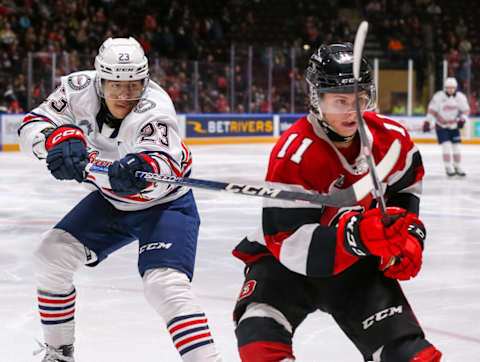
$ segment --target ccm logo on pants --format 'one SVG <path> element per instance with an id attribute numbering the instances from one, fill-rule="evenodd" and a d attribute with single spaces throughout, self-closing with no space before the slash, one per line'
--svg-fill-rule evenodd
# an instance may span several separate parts
<path id="1" fill-rule="evenodd" d="M 168 249 L 171 247 L 172 243 L 158 242 L 153 242 L 155 243 L 150 243 L 142 246 L 139 250 L 139 254 L 144 253 L 142 252 L 152 250 L 159 249 Z"/>
<path id="2" fill-rule="evenodd" d="M 400 314 L 404 312 L 403 311 L 402 305 L 398 305 L 400 306 L 392 307 L 388 308 L 376 313 L 373 315 L 369 317 L 362 322 L 363 326 L 364 331 L 365 330 L 371 326 L 376 322 L 380 321 L 388 317 L 390 317 L 396 314 Z"/>

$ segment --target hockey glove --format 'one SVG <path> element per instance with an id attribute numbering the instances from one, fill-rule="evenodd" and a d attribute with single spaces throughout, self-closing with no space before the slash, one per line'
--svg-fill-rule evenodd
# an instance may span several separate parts
<path id="1" fill-rule="evenodd" d="M 151 183 L 136 177 L 135 172 L 140 171 L 159 173 L 159 167 L 156 161 L 147 155 L 142 153 L 131 153 L 133 154 L 128 154 L 123 158 L 115 162 L 109 166 L 108 173 L 110 183 L 112 191 L 117 194 L 123 196 L 132 195 L 138 193 L 148 187 Z"/>
<path id="2" fill-rule="evenodd" d="M 459 129 L 463 129 L 465 124 L 465 119 L 462 117 L 458 117 L 457 120 L 457 128 Z"/>
<path id="3" fill-rule="evenodd" d="M 45 147 L 48 153 L 46 159 L 47 167 L 55 178 L 62 180 L 69 180 L 74 179 L 79 182 L 82 182 L 84 178 L 84 170 L 89 160 L 89 156 L 86 150 L 86 141 L 82 130 L 75 125 L 67 124 L 53 129 L 51 133 L 46 136 Z"/>
<path id="4" fill-rule="evenodd" d="M 385 259 L 383 259 L 379 269 L 384 271 L 384 275 L 391 278 L 401 280 L 408 280 L 416 276 L 420 270 L 422 263 L 422 256 L 424 241 L 426 236 L 426 232 L 422 222 L 413 214 L 409 214 L 411 222 L 408 228 L 408 233 L 404 241 L 400 246 L 401 250 L 400 256 L 395 264 L 385 269 Z"/>
<path id="5" fill-rule="evenodd" d="M 387 261 L 396 256 L 401 255 L 401 246 L 408 233 L 408 226 L 405 209 L 396 207 L 387 207 L 387 214 L 392 216 L 395 221 L 386 227 L 382 222 L 382 214 L 379 208 L 372 209 L 363 213 L 355 212 L 351 212 L 347 213 L 341 217 L 338 225 L 337 236 L 338 243 L 343 243 L 344 250 L 353 256 L 362 257 L 373 255 L 382 257 Z"/>
<path id="6" fill-rule="evenodd" d="M 431 128 L 430 122 L 427 119 L 425 122 L 424 120 L 423 128 L 423 132 L 426 133 L 430 132 Z"/>

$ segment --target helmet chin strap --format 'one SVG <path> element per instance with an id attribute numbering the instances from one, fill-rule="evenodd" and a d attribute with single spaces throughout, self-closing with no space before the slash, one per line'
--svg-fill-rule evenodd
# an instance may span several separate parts
<path id="1" fill-rule="evenodd" d="M 123 120 L 124 119 L 119 119 L 114 116 L 113 115 L 110 111 L 106 103 L 104 98 L 101 98 L 101 112 L 103 112 L 105 118 L 103 121 L 110 127 L 115 129 L 115 128 L 119 127 Z"/>
<path id="2" fill-rule="evenodd" d="M 332 129 L 328 123 L 328 122 L 323 119 L 320 119 L 319 122 L 320 125 L 330 140 L 334 142 L 348 143 L 349 142 L 355 137 L 356 133 L 350 136 L 344 136 L 340 135 Z"/>

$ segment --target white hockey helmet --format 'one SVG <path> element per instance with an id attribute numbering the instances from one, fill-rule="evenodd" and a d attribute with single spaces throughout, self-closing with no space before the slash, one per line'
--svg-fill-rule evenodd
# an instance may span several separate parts
<path id="1" fill-rule="evenodd" d="M 120 81 L 136 81 L 141 80 L 142 84 L 141 91 L 132 95 L 129 99 L 140 99 L 147 86 L 149 78 L 149 72 L 148 61 L 139 42 L 132 37 L 127 38 L 107 38 L 99 48 L 99 52 L 95 59 L 94 65 L 97 72 L 96 83 L 96 88 L 100 97 L 105 97 L 104 86 L 103 80 Z"/>
<path id="2" fill-rule="evenodd" d="M 449 77 L 445 79 L 444 85 L 444 89 L 449 88 L 453 88 L 457 89 L 458 85 L 457 80 L 453 77 Z"/>

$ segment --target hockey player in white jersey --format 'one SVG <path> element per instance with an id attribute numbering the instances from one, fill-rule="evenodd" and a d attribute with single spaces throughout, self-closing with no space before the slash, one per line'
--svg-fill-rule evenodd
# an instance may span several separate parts
<path id="1" fill-rule="evenodd" d="M 460 132 L 468 118 L 470 110 L 467 98 L 463 93 L 457 90 L 458 83 L 454 77 L 448 77 L 444 83 L 444 90 L 435 93 L 428 106 L 427 119 L 425 123 L 425 130 L 429 131 L 432 122 L 435 126 L 438 142 L 442 147 L 442 154 L 447 176 L 467 176 L 461 167 L 461 158 L 460 147 L 461 137 Z"/>
<path id="2" fill-rule="evenodd" d="M 135 172 L 140 170 L 168 175 L 189 176 L 192 162 L 190 151 L 183 143 L 179 133 L 174 106 L 166 92 L 149 78 L 148 61 L 139 43 L 133 38 L 109 38 L 101 46 L 95 61 L 95 70 L 79 72 L 62 77 L 61 84 L 43 103 L 27 114 L 19 130 L 22 151 L 44 160 L 54 177 L 60 180 L 74 180 L 85 183 L 94 190 L 77 204 L 66 216 L 44 235 L 34 255 L 34 269 L 37 282 L 39 311 L 45 342 L 43 347 L 46 351 L 43 361 L 56 362 L 73 361 L 75 299 L 76 293 L 72 276 L 82 265 L 95 266 L 114 251 L 135 240 L 139 241 L 138 268 L 143 280 L 145 297 L 163 319 L 181 358 L 186 362 L 221 361 L 215 348 L 206 317 L 191 290 L 191 286 L 200 220 L 192 192 L 183 187 L 149 183 L 135 177 Z M 89 163 L 108 165 L 108 175 L 85 174 L 85 166 Z"/>

